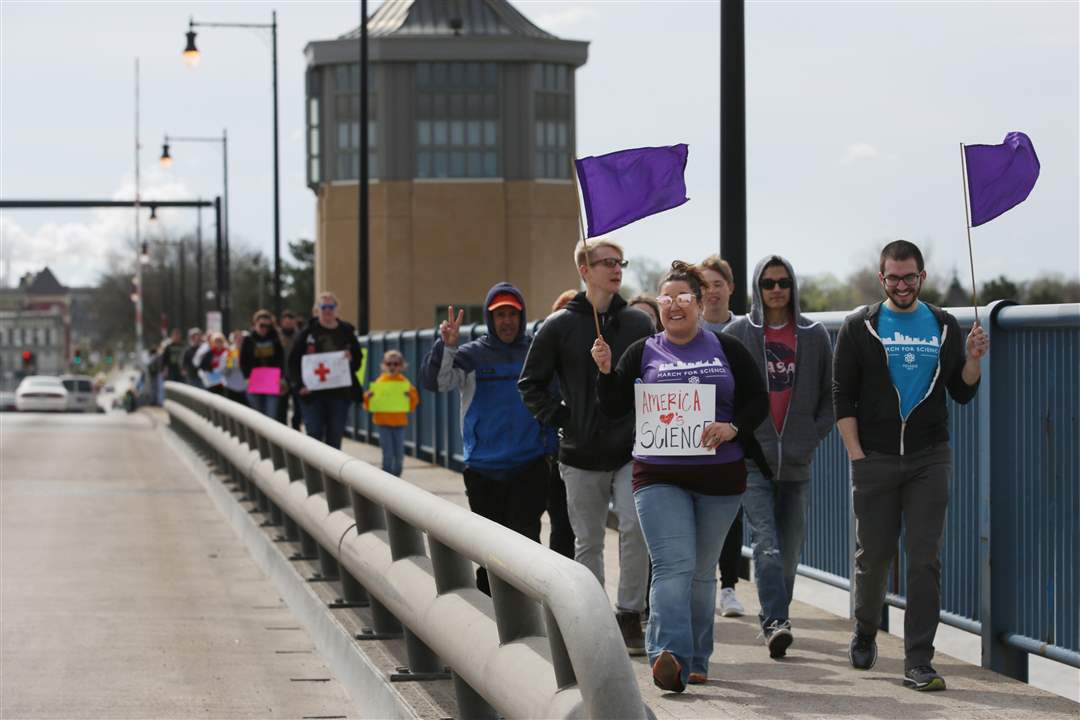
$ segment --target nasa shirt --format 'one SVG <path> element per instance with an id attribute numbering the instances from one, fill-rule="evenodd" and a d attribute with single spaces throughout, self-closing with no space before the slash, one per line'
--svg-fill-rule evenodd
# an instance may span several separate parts
<path id="1" fill-rule="evenodd" d="M 778 434 L 782 433 L 792 393 L 796 363 L 796 335 L 794 322 L 790 321 L 784 325 L 777 327 L 766 325 L 764 329 L 766 371 L 770 402 L 771 417 Z"/>
<path id="2" fill-rule="evenodd" d="M 877 329 L 888 358 L 888 366 L 893 383 L 899 395 L 901 416 L 905 421 L 916 406 L 928 392 L 938 365 L 941 330 L 934 315 L 925 304 L 918 302 L 917 308 L 911 312 L 894 312 L 882 303 Z"/>

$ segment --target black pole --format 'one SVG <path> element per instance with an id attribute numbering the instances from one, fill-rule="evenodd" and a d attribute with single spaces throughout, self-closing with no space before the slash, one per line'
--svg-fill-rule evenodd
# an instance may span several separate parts
<path id="1" fill-rule="evenodd" d="M 180 302 L 178 312 L 181 327 L 187 327 L 186 306 L 187 299 L 186 290 L 186 261 L 184 241 L 182 237 L 179 240 L 179 292 Z M 195 325 L 199 324 L 197 317 Z"/>
<path id="2" fill-rule="evenodd" d="M 222 326 L 224 330 L 227 326 L 224 320 L 223 289 L 223 282 L 224 278 L 221 215 L 221 197 L 215 197 L 214 203 L 215 219 L 215 233 L 216 237 L 215 242 L 216 264 L 216 284 L 215 305 L 218 312 L 222 313 Z"/>
<path id="3" fill-rule="evenodd" d="M 202 231 L 201 206 L 197 211 L 196 246 L 196 311 L 198 323 L 203 323 L 205 319 L 203 300 L 203 288 L 202 271 L 203 267 L 202 246 Z"/>
<path id="4" fill-rule="evenodd" d="M 721 136 L 720 141 L 720 254 L 731 266 L 736 288 L 730 300 L 730 308 L 733 313 L 746 314 L 747 251 L 745 113 L 745 35 L 744 0 L 721 0 L 720 57 Z"/>
<path id="5" fill-rule="evenodd" d="M 224 258 L 225 258 L 223 283 L 225 298 L 223 303 L 224 307 L 231 309 L 232 305 L 231 290 L 231 278 L 230 247 L 231 230 L 229 219 L 228 163 L 227 144 L 227 132 L 223 128 L 222 138 L 223 164 L 222 228 Z"/>
<path id="6" fill-rule="evenodd" d="M 370 329 L 369 301 L 369 178 L 368 91 L 368 42 L 367 19 L 367 0 L 361 0 L 360 67 L 360 160 L 358 225 L 359 236 L 358 259 L 358 302 L 356 322 L 359 334 L 364 335 L 368 334 Z"/>
<path id="7" fill-rule="evenodd" d="M 281 271 L 280 242 L 280 204 L 279 181 L 278 128 L 278 90 L 277 67 L 277 34 L 276 11 L 272 11 L 272 20 L 273 94 L 274 195 L 274 304 L 276 317 L 280 318 L 282 313 Z"/>

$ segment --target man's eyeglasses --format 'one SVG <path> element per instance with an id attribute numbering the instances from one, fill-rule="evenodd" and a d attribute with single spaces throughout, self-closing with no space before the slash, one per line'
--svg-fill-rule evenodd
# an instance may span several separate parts
<path id="1" fill-rule="evenodd" d="M 666 295 L 661 295 L 656 298 L 657 303 L 662 307 L 666 308 L 671 306 L 673 302 L 682 307 L 687 307 L 693 303 L 695 299 L 694 293 L 681 293 L 674 297 Z"/>
<path id="2" fill-rule="evenodd" d="M 320 305 L 320 310 L 332 310 L 337 308 L 337 304 L 333 303 L 325 303 Z"/>
<path id="3" fill-rule="evenodd" d="M 590 267 L 593 267 L 597 265 L 603 265 L 609 269 L 615 269 L 616 267 L 625 268 L 629 265 L 629 261 L 623 259 L 613 258 L 603 258 L 590 263 Z"/>
<path id="4" fill-rule="evenodd" d="M 892 288 L 897 287 L 902 280 L 907 286 L 914 286 L 919 280 L 921 274 L 915 273 L 911 273 L 903 276 L 889 275 L 884 275 L 884 281 L 886 286 Z"/>
<path id="5" fill-rule="evenodd" d="M 768 278 L 763 278 L 759 281 L 759 285 L 762 289 L 771 290 L 778 286 L 782 289 L 791 289 L 793 286 L 793 282 L 791 278 L 774 279 Z"/>

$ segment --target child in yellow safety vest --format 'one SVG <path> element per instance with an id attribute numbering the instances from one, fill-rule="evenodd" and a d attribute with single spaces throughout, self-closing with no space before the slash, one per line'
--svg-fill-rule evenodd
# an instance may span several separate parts
<path id="1" fill-rule="evenodd" d="M 407 378 L 402 374 L 406 366 L 403 355 L 398 350 L 389 350 L 384 354 L 381 366 L 382 372 L 364 394 L 364 408 L 373 414 L 373 422 L 378 428 L 379 441 L 383 454 L 382 470 L 399 477 L 402 473 L 404 456 L 404 436 L 409 414 L 414 411 L 419 402 L 418 393 Z"/>

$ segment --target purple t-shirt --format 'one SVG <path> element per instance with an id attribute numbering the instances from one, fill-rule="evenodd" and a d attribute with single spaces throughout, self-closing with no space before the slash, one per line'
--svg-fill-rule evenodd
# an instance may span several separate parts
<path id="1" fill-rule="evenodd" d="M 672 383 L 711 384 L 716 387 L 715 418 L 717 422 L 729 422 L 733 419 L 735 382 L 730 365 L 719 340 L 713 332 L 699 329 L 697 334 L 688 344 L 680 345 L 670 342 L 662 332 L 647 339 L 642 354 L 640 383 Z M 698 465 L 731 463 L 745 457 L 739 442 L 728 442 L 720 445 L 713 455 L 677 456 L 633 455 L 636 460 L 658 465 Z"/>

